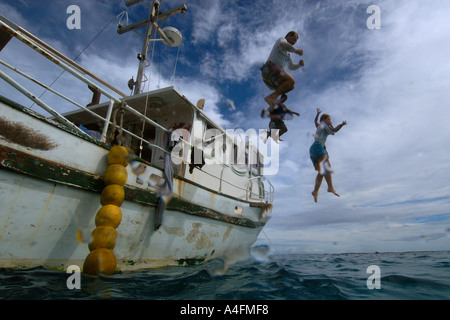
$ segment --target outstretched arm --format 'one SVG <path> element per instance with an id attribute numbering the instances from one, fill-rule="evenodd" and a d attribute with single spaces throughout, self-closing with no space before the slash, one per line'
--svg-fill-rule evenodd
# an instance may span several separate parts
<path id="1" fill-rule="evenodd" d="M 286 111 L 292 114 L 294 114 L 298 116 L 300 116 L 300 114 L 287 108 L 288 107 L 285 107 Z"/>
<path id="2" fill-rule="evenodd" d="M 345 125 L 348 123 L 345 121 L 342 122 L 342 123 L 335 127 L 334 131 L 337 132 Z"/>
<path id="3" fill-rule="evenodd" d="M 298 49 L 296 48 L 285 40 L 281 40 L 279 46 L 282 50 L 289 52 L 294 53 L 301 56 L 303 55 L 303 49 Z M 298 64 L 295 64 L 290 54 L 288 56 L 288 61 L 287 65 L 290 70 L 296 70 L 300 68 L 301 66 L 305 66 L 304 60 L 300 60 Z"/>
<path id="4" fill-rule="evenodd" d="M 293 61 L 291 56 L 289 55 L 288 59 L 288 63 L 287 65 L 290 70 L 296 70 L 303 66 L 305 66 L 305 64 L 304 60 L 300 60 L 298 64 L 295 64 Z M 301 50 L 303 52 L 300 48 L 299 50 Z"/>
<path id="5" fill-rule="evenodd" d="M 318 122 L 319 116 L 321 112 L 321 111 L 318 107 L 317 109 L 317 113 L 315 118 L 314 121 L 316 128 L 321 124 Z"/>

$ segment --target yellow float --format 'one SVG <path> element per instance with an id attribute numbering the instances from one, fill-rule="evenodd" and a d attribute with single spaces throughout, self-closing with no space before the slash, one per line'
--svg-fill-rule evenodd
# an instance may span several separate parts
<path id="1" fill-rule="evenodd" d="M 113 251 L 109 249 L 102 248 L 98 248 L 90 252 L 85 260 L 83 267 L 83 272 L 89 275 L 93 275 L 95 276 L 99 274 L 114 274 L 116 267 L 116 258 Z"/>
<path id="2" fill-rule="evenodd" d="M 101 208 L 99 209 L 95 218 L 95 223 L 96 227 L 92 233 L 92 240 L 89 244 L 89 248 L 90 252 L 84 261 L 83 272 L 89 275 L 97 276 L 99 274 L 114 274 L 116 267 L 116 259 L 113 250 L 117 234 L 116 229 L 120 224 L 122 217 L 122 213 L 120 207 L 124 201 L 125 193 L 123 188 L 127 179 L 127 172 L 125 167 L 128 165 L 129 149 L 116 145 L 111 148 L 108 154 L 108 166 L 105 171 L 104 176 L 105 187 L 102 191 L 100 199 Z"/>
<path id="3" fill-rule="evenodd" d="M 115 246 L 115 241 L 117 232 L 114 228 L 107 226 L 102 226 L 95 228 L 93 232 L 91 233 L 92 237 L 92 241 L 89 244 L 89 250 L 92 251 L 99 248 L 113 249 Z"/>
<path id="4" fill-rule="evenodd" d="M 118 146 L 116 145 L 111 148 L 109 153 L 108 156 L 108 164 L 110 165 L 115 164 L 119 164 L 125 167 L 129 164 L 128 163 L 129 149 L 126 148 L 122 146 Z"/>
<path id="5" fill-rule="evenodd" d="M 107 185 L 102 191 L 100 201 L 101 205 L 115 205 L 119 207 L 121 206 L 124 200 L 124 192 L 123 187 L 117 184 L 113 184 L 111 185 Z"/>
<path id="6" fill-rule="evenodd" d="M 96 227 L 103 226 L 109 226 L 114 228 L 118 227 L 120 223 L 122 218 L 122 214 L 121 210 L 118 206 L 114 205 L 103 205 L 99 210 L 95 218 L 95 223 Z"/>
<path id="7" fill-rule="evenodd" d="M 108 166 L 105 172 L 104 177 L 104 183 L 107 185 L 111 185 L 116 184 L 122 186 L 124 186 L 126 182 L 127 178 L 127 172 L 124 166 L 119 164 L 113 164 Z"/>

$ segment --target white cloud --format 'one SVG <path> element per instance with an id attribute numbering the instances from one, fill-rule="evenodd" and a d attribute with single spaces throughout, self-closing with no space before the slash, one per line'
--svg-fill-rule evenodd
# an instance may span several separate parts
<path id="1" fill-rule="evenodd" d="M 220 1 L 215 0 L 209 1 L 207 6 L 204 7 L 205 3 L 200 4 L 202 10 L 195 10 L 195 3 L 192 11 L 194 22 L 193 34 L 194 40 L 200 42 L 211 41 L 214 36 L 215 31 L 220 24 L 224 21 L 224 16 L 221 12 Z"/>
<path id="2" fill-rule="evenodd" d="M 230 123 L 223 115 L 219 110 L 218 104 L 221 100 L 220 93 L 212 86 L 204 81 L 194 80 L 190 78 L 181 78 L 177 79 L 175 88 L 184 95 L 194 104 L 200 99 L 205 99 L 205 104 L 204 111 L 207 116 L 218 124 L 223 127 L 228 127 Z"/>

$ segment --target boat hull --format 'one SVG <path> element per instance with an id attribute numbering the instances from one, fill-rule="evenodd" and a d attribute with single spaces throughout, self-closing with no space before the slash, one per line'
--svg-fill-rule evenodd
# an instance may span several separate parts
<path id="1" fill-rule="evenodd" d="M 108 146 L 66 128 L 13 103 L 3 100 L 0 104 L 0 121 L 4 124 L 0 130 L 0 267 L 24 267 L 43 266 L 49 268 L 65 269 L 70 265 L 77 265 L 81 268 L 89 250 L 90 234 L 95 227 L 95 216 L 100 207 L 100 192 L 104 186 L 102 176 L 107 166 Z M 158 267 L 204 261 L 211 258 L 220 257 L 233 260 L 246 254 L 269 218 L 266 213 L 268 208 L 260 203 L 240 199 L 203 187 L 184 178 L 175 176 L 173 183 L 173 193 L 166 199 L 162 225 L 155 231 L 155 214 L 159 198 L 157 188 L 149 183 L 152 177 L 163 178 L 163 170 L 143 161 L 140 165 L 146 168 L 145 174 L 136 175 L 131 165 L 127 166 L 128 179 L 125 187 L 125 200 L 121 207 L 123 219 L 117 229 L 116 244 L 114 248 L 118 269 L 123 270 Z"/>
<path id="2" fill-rule="evenodd" d="M 1 192 L 0 201 L 2 205 L 1 224 L 0 267 L 21 267 L 44 266 L 50 268 L 64 269 L 71 265 L 77 265 L 81 267 L 85 258 L 89 254 L 88 244 L 91 232 L 95 227 L 95 215 L 100 207 L 99 200 L 100 194 L 7 171 L 1 169 L 0 184 Z M 256 240 L 262 226 L 249 227 L 236 225 L 219 220 L 168 209 L 164 213 L 162 226 L 154 231 L 155 207 L 126 200 L 121 207 L 123 214 L 121 223 L 117 229 L 118 234 L 114 251 L 117 258 L 118 268 L 122 270 L 129 269 L 157 267 L 200 262 L 213 257 L 228 257 L 232 259 L 247 253 L 246 251 Z"/>

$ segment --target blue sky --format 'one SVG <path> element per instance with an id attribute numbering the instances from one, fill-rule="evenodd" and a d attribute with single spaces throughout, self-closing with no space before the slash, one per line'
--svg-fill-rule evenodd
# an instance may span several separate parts
<path id="1" fill-rule="evenodd" d="M 304 50 L 305 69 L 290 72 L 296 80 L 296 88 L 289 94 L 288 107 L 301 113 L 301 117 L 286 122 L 289 129 L 280 145 L 280 171 L 269 178 L 276 188 L 273 215 L 258 243 L 267 243 L 266 234 L 278 252 L 322 253 L 426 250 L 448 250 L 450 241 L 450 152 L 446 151 L 450 144 L 450 89 L 450 41 L 450 2 L 446 0 L 352 1 L 288 1 L 250 0 L 246 1 L 186 0 L 187 13 L 170 18 L 165 24 L 178 28 L 183 33 L 183 42 L 179 49 L 156 44 L 150 80 L 144 87 L 149 90 L 172 85 L 194 102 L 201 98 L 206 98 L 205 112 L 226 129 L 266 129 L 269 122 L 258 115 L 265 104 L 263 98 L 270 93 L 261 80 L 259 66 L 266 60 L 275 41 L 291 30 L 297 31 L 300 37 L 296 46 Z M 102 29 L 107 27 L 76 61 L 128 94 L 127 80 L 136 75 L 137 64 L 136 54 L 140 51 L 141 39 L 134 33 L 119 35 L 115 32 L 117 19 L 108 22 L 125 9 L 124 1 L 1 1 L 0 12 L 57 48 L 71 58 L 75 58 Z M 328 137 L 327 146 L 334 172 L 333 181 L 340 198 L 328 193 L 324 182 L 319 195 L 319 201 L 315 204 L 311 195 L 316 174 L 309 159 L 309 147 L 313 141 L 316 107 L 330 114 L 335 125 L 347 119 L 348 124 L 334 136 Z M 0 54 L 1 59 L 32 73 L 41 60 L 32 63 L 20 44 L 12 43 Z M 81 8 L 81 30 L 70 30 L 66 27 L 67 7 L 74 4 Z M 365 12 L 369 5 L 377 5 L 381 11 L 381 29 L 367 29 L 366 21 L 371 15 Z M 140 4 L 127 9 L 130 23 L 146 18 L 147 9 Z M 163 0 L 162 11 L 180 5 L 183 1 Z M 1 83 L 0 94 L 10 97 L 10 89 Z M 51 83 L 58 74 L 48 71 L 46 83 Z M 231 108 L 228 101 L 233 101 L 236 108 Z M 176 73 L 173 77 L 177 55 Z"/>

